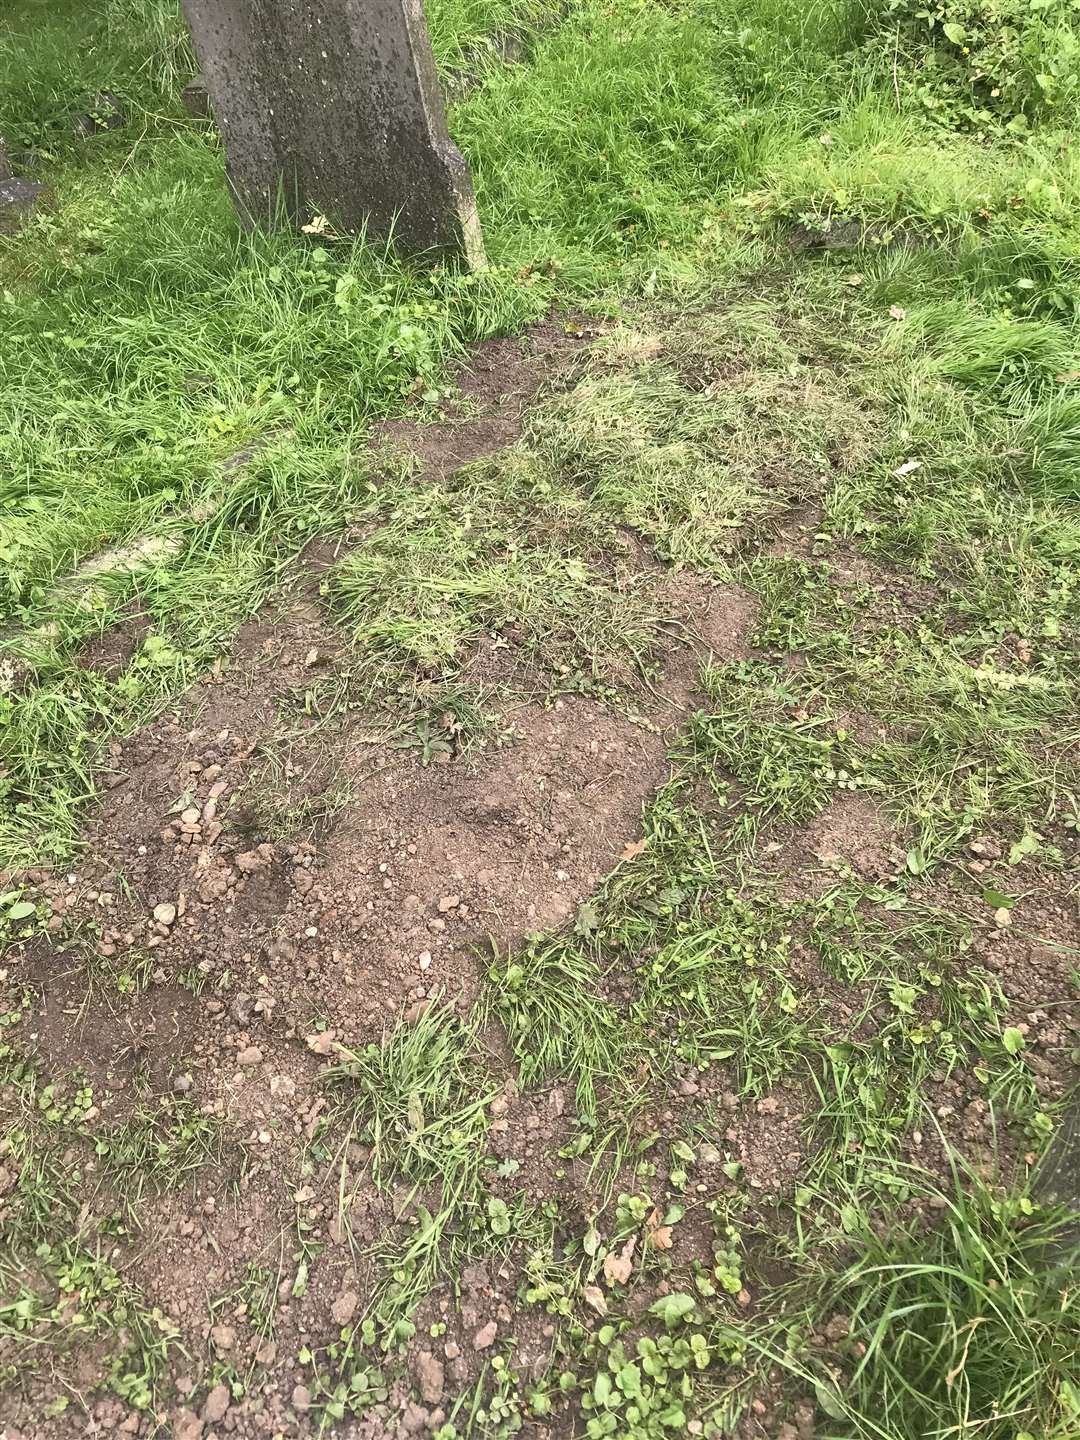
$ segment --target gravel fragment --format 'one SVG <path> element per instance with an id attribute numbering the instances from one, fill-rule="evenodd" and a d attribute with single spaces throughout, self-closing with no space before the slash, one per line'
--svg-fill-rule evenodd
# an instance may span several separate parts
<path id="1" fill-rule="evenodd" d="M 335 1323 L 342 1326 L 349 1324 L 353 1318 L 359 1305 L 359 1295 L 351 1290 L 343 1293 L 334 1300 L 331 1307 L 331 1315 Z"/>
<path id="2" fill-rule="evenodd" d="M 202 1420 L 208 1424 L 214 1424 L 222 1420 L 230 1408 L 231 1400 L 231 1393 L 227 1385 L 219 1384 L 212 1389 L 208 1395 L 202 1411 Z"/>

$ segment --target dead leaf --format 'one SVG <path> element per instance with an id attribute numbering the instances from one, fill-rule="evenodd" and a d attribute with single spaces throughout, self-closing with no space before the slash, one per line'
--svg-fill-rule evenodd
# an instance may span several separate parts
<path id="1" fill-rule="evenodd" d="M 609 1284 L 619 1283 L 624 1285 L 628 1283 L 632 1270 L 632 1258 L 636 1244 L 636 1237 L 632 1236 L 626 1243 L 618 1256 L 613 1250 L 605 1258 L 603 1264 L 603 1273 Z"/>
<path id="2" fill-rule="evenodd" d="M 922 462 L 915 460 L 909 460 L 895 469 L 892 473 L 897 478 L 903 478 L 908 475 L 914 473 L 923 468 Z"/>
<path id="3" fill-rule="evenodd" d="M 665 1250 L 671 1249 L 673 1244 L 672 1233 L 672 1226 L 661 1225 L 661 1215 L 658 1208 L 654 1208 L 646 1221 L 647 1243 L 652 1249 Z"/>
<path id="4" fill-rule="evenodd" d="M 328 1030 L 310 1034 L 305 1037 L 306 1044 L 311 1051 L 317 1055 L 324 1056 L 329 1056 L 335 1048 L 336 1039 L 334 1030 Z"/>
<path id="5" fill-rule="evenodd" d="M 647 839 L 643 839 L 627 844 L 624 849 L 620 858 L 624 861 L 633 859 L 642 854 L 647 849 Z"/>
<path id="6" fill-rule="evenodd" d="M 897 321 L 903 321 L 906 317 L 906 310 L 902 306 L 894 304 L 889 307 L 889 314 L 891 318 Z"/>
<path id="7" fill-rule="evenodd" d="M 601 1289 L 593 1284 L 583 1288 L 583 1297 L 587 1304 L 602 1317 L 607 1314 L 607 1301 Z"/>
<path id="8" fill-rule="evenodd" d="M 862 285 L 864 277 L 859 273 L 854 273 L 847 278 L 845 283 L 853 288 Z"/>
<path id="9" fill-rule="evenodd" d="M 1080 370 L 1070 370 L 1056 375 L 1054 380 L 1058 383 L 1070 383 L 1080 379 Z"/>
<path id="10" fill-rule="evenodd" d="M 819 136 L 819 143 L 826 148 L 830 148 L 835 144 L 833 137 L 827 131 Z"/>

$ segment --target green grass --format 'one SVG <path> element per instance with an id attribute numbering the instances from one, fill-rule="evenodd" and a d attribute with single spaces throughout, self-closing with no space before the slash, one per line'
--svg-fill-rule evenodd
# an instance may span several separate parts
<path id="1" fill-rule="evenodd" d="M 432 1298 L 478 1260 L 508 1267 L 520 1306 L 554 1328 L 551 1367 L 527 1378 L 502 1340 L 475 1384 L 447 1399 L 447 1440 L 496 1438 L 574 1406 L 587 1436 L 656 1440 L 696 1423 L 728 1432 L 754 1398 L 768 1395 L 772 1433 L 812 1400 L 819 1434 L 901 1440 L 929 1435 L 1067 1440 L 1080 1424 L 1066 1219 L 1033 1205 L 1017 1161 L 1052 1134 L 1060 1111 L 1004 973 L 983 962 L 1004 912 L 1023 937 L 1031 891 L 1075 903 L 1072 854 L 1080 827 L 1076 646 L 1080 601 L 1076 67 L 1074 9 L 949 0 L 933 25 L 913 6 L 789 0 L 573 0 L 444 0 L 428 8 L 439 63 L 479 79 L 450 120 L 473 168 L 492 270 L 424 273 L 375 245 L 241 234 L 225 198 L 220 143 L 177 102 L 193 63 L 168 0 L 18 1 L 0 20 L 0 126 L 18 163 L 54 184 L 58 206 L 0 249 L 0 868 L 72 855 L 104 742 L 136 727 L 206 670 L 312 537 L 357 526 L 365 538 L 325 577 L 323 618 L 345 637 L 343 664 L 307 702 L 335 719 L 359 699 L 422 767 L 496 733 L 506 686 L 472 684 L 468 667 L 484 637 L 501 635 L 538 694 L 569 687 L 629 709 L 668 640 L 670 571 L 742 586 L 756 606 L 748 657 L 713 665 L 642 820 L 643 850 L 618 863 L 565 928 L 489 954 L 480 1006 L 464 1017 L 437 1003 L 370 1047 L 344 1048 L 324 1076 L 330 1105 L 304 1163 L 342 1222 L 368 1175 L 394 1203 L 361 1319 L 299 1352 L 321 1421 L 385 1404 Z M 19 994 L 2 1015 L 3 1161 L 18 1177 L 0 1200 L 0 1326 L 33 1376 L 74 1361 L 62 1295 L 81 1294 L 105 1389 L 139 1409 L 158 1406 L 176 1335 L 124 1277 L 113 1243 L 165 1186 L 240 1156 L 226 1127 L 173 1098 L 104 1124 L 81 1077 L 49 1077 L 17 1045 L 34 1010 Z M 569 383 L 543 393 L 515 446 L 436 485 L 367 448 L 372 423 L 390 414 L 433 418 L 450 360 L 487 336 L 517 331 L 556 304 L 615 322 Z M 564 1090 L 569 1104 L 543 1191 L 490 1148 L 498 1082 L 478 1049 L 481 1036 L 503 1039 L 526 1106 Z M 852 795 L 877 817 L 903 863 L 879 877 L 824 858 L 811 886 L 791 858 L 808 824 Z M 245 802 L 258 829 L 287 841 L 351 798 L 337 783 L 298 803 L 287 784 L 296 727 L 269 746 Z M 797 1179 L 752 1186 L 725 1132 L 768 1134 L 776 1094 L 793 1108 Z M 945 1083 L 986 1122 L 967 1168 L 943 1143 L 936 1178 L 916 1175 L 904 1157 L 937 1143 Z M 87 644 L 138 606 L 151 628 L 118 678 L 80 664 Z M 79 141 L 70 123 L 103 88 L 127 102 L 121 128 Z M 267 1330 L 275 1272 L 255 1267 L 235 1276 Z M 306 1281 L 322 1250 L 298 1217 L 296 1254 Z M 488 39 L 527 35 L 522 63 L 502 64 Z M 1055 1013 L 1075 997 L 1048 967 L 1043 1001 Z M 4 923 L 4 943 L 23 940 L 36 917 Z M 1001 852 L 972 870 L 978 835 Z M 102 1214 L 114 1186 L 131 1204 Z"/>
<path id="2" fill-rule="evenodd" d="M 810 1304 L 786 1334 L 765 1330 L 763 1352 L 814 1385 L 822 1407 L 839 1425 L 838 1434 L 886 1440 L 917 1435 L 1043 1436 L 1055 1440 L 1073 1434 L 1080 1415 L 1080 1373 L 1076 1367 L 1077 1307 L 1068 1275 L 1076 1244 L 1072 1222 L 1059 1211 L 1042 1209 L 1020 1189 L 1005 1192 L 955 1161 L 951 1182 L 939 1183 L 919 1172 L 878 1172 L 916 1203 L 916 1215 L 881 1231 L 871 1224 L 860 1195 L 852 1193 L 838 1206 L 832 1195 L 815 1197 L 821 1209 L 798 1265 L 801 1272 L 784 1293 L 796 1315 L 800 1304 Z M 806 1341 L 817 1317 L 840 1315 L 845 1322 L 839 1341 Z"/>
<path id="3" fill-rule="evenodd" d="M 929 119 L 904 70 L 897 109 L 892 57 L 875 48 L 874 29 L 856 5 L 825 2 L 798 15 L 764 0 L 747 15 L 690 0 L 668 7 L 577 3 L 533 40 L 528 64 L 483 67 L 483 84 L 453 113 L 454 132 L 472 161 L 493 267 L 484 277 L 422 276 L 375 251 L 241 236 L 227 208 L 216 141 L 182 119 L 175 94 L 190 65 L 175 9 L 165 0 L 111 0 L 58 12 L 27 1 L 4 21 L 8 84 L 0 96 L 0 128 L 42 152 L 61 203 L 0 257 L 11 317 L 0 351 L 7 403 L 0 439 L 5 646 L 32 684 L 5 726 L 3 863 L 70 847 L 100 741 L 133 724 L 210 660 L 310 535 L 343 525 L 365 496 L 365 425 L 421 385 L 434 387 L 449 356 L 483 335 L 520 326 L 558 298 L 607 307 L 627 291 L 699 293 L 719 277 L 749 275 L 763 263 L 764 245 L 737 237 L 747 217 L 763 237 L 799 215 L 911 224 L 944 242 L 861 255 L 862 299 L 909 310 L 892 338 L 919 355 L 923 388 L 944 379 L 999 397 L 1011 455 L 1049 487 L 1069 487 L 1075 406 L 1056 376 L 1069 373 L 1075 353 L 1068 221 L 1076 171 L 1035 131 L 1024 149 L 977 144 Z M 811 298 L 795 332 L 760 335 L 753 304 L 729 316 L 736 347 L 774 359 L 771 376 L 709 390 L 709 420 L 664 410 L 683 401 L 667 366 L 595 377 L 542 441 L 565 469 L 588 480 L 594 508 L 640 528 L 674 559 L 710 564 L 775 507 L 774 486 L 799 483 L 863 426 L 818 376 L 793 370 L 823 298 Z M 135 598 L 165 647 L 113 684 L 79 673 L 70 657 Z M 543 20 L 542 7 L 501 2 L 432 7 L 435 46 L 445 64 L 475 51 L 479 37 Z M 133 112 L 123 129 L 75 144 L 58 120 L 102 87 L 124 92 Z M 633 466 L 605 462 L 605 427 L 629 406 L 644 421 L 651 447 Z M 115 560 L 78 593 L 59 582 L 92 556 L 135 544 L 136 561 Z M 221 462 L 265 436 L 270 443 L 225 477 Z M 775 456 L 760 453 L 763 427 L 776 425 Z M 673 363 L 695 367 L 675 334 Z"/>

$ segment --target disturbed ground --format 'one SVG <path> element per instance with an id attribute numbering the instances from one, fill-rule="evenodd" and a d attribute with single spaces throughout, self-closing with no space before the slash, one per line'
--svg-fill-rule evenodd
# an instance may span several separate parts
<path id="1" fill-rule="evenodd" d="M 1013 576 L 1048 596 L 1060 559 L 1029 549 L 978 556 L 986 615 L 964 613 L 966 495 L 948 497 L 953 536 L 932 564 L 904 565 L 882 540 L 902 527 L 877 479 L 896 458 L 865 355 L 825 370 L 806 324 L 778 302 L 768 314 L 736 304 L 594 332 L 571 319 L 479 351 L 436 424 L 387 423 L 374 440 L 386 465 L 366 512 L 334 541 L 313 546 L 218 662 L 144 728 L 110 744 L 71 870 L 42 868 L 6 877 L 0 1219 L 8 1249 L 0 1314 L 0 1413 L 8 1440 L 89 1434 L 289 1436 L 333 1426 L 352 1436 L 741 1434 L 807 1440 L 843 1415 L 845 1376 L 867 1347 L 805 1277 L 809 1263 L 856 1223 L 934 1217 L 957 1160 L 1021 1189 L 1074 1075 L 1077 1049 L 1076 737 L 1067 734 L 1069 631 L 1024 632 Z M 106 679 L 140 662 L 150 632 L 137 607 L 80 656 Z M 810 1356 L 788 1376 L 752 1340 L 802 1307 Z M 862 524 L 842 539 L 839 510 L 863 482 Z"/>

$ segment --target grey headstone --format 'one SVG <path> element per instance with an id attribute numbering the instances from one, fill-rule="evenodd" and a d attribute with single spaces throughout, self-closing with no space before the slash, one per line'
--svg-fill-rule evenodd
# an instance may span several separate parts
<path id="1" fill-rule="evenodd" d="M 209 95 L 204 77 L 197 75 L 184 87 L 182 94 L 182 102 L 186 111 L 193 119 L 202 120 L 209 120 L 211 116 L 211 109 Z"/>
<path id="2" fill-rule="evenodd" d="M 1047 1203 L 1062 1205 L 1078 1217 L 1073 1227 L 1080 1238 L 1080 1093 L 1074 1095 L 1035 1173 L 1033 1190 L 1039 1199 Z"/>
<path id="3" fill-rule="evenodd" d="M 13 235 L 27 223 L 36 208 L 47 200 L 49 193 L 48 187 L 41 183 L 19 178 L 0 179 L 0 234 Z"/>
<path id="4" fill-rule="evenodd" d="M 250 223 L 270 223 L 281 207 L 294 224 L 324 214 L 335 228 L 393 240 L 404 252 L 436 259 L 459 255 L 476 269 L 484 264 L 483 245 L 467 163 L 450 140 L 421 0 L 183 0 L 217 123 L 224 137 L 229 183 L 240 214 Z"/>

